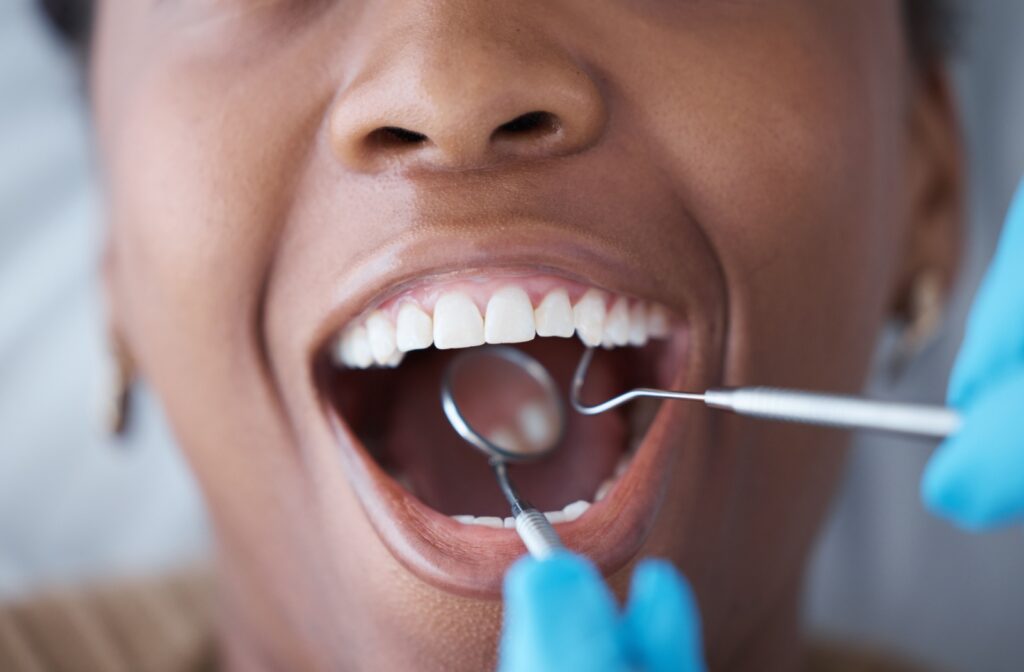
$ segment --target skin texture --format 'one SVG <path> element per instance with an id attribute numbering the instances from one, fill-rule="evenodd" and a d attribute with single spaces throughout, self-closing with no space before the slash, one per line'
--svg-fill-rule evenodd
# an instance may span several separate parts
<path id="1" fill-rule="evenodd" d="M 112 319 L 144 378 L 158 394 L 207 501 L 218 547 L 226 663 L 242 669 L 478 669 L 494 661 L 501 601 L 456 595 L 420 581 L 391 556 L 367 521 L 318 403 L 309 360 L 329 314 L 355 315 L 403 270 L 551 262 L 540 250 L 564 250 L 564 271 L 588 254 L 612 261 L 583 274 L 686 312 L 693 332 L 689 384 L 760 384 L 858 391 L 881 326 L 904 307 L 909 282 L 925 267 L 949 281 L 953 271 L 960 199 L 956 127 L 942 78 L 911 73 L 897 4 L 890 0 L 600 1 L 369 0 L 350 2 L 271 0 L 104 0 L 98 9 L 91 92 L 107 183 L 110 236 L 106 272 Z M 829 431 L 754 423 L 695 411 L 666 438 L 673 455 L 669 485 L 641 554 L 668 557 L 689 577 L 701 608 L 706 656 L 714 669 L 790 669 L 798 664 L 797 602 L 805 557 L 841 470 L 844 436 Z M 561 131 L 493 137 L 499 125 L 533 110 L 556 116 Z M 413 147 L 372 140 L 387 125 L 413 130 L 429 140 Z M 610 578 L 621 594 L 631 568 Z"/>

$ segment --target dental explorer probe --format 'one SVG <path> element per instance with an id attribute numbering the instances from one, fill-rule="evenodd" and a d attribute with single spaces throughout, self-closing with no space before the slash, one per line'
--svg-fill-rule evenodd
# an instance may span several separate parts
<path id="1" fill-rule="evenodd" d="M 858 397 L 767 387 L 713 388 L 701 393 L 693 393 L 647 388 L 635 388 L 596 405 L 585 405 L 579 399 L 587 371 L 594 356 L 594 348 L 587 348 L 578 365 L 572 380 L 570 400 L 574 409 L 583 415 L 596 415 L 640 397 L 701 401 L 710 408 L 726 410 L 742 415 L 771 420 L 853 429 L 870 430 L 938 438 L 943 438 L 957 431 L 962 419 L 955 410 L 946 407 L 872 400 Z"/>

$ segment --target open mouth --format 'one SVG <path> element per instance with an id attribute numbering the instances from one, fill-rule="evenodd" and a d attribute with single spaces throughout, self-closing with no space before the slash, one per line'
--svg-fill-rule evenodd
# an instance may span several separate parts
<path id="1" fill-rule="evenodd" d="M 447 589 L 474 594 L 497 592 L 505 566 L 525 551 L 487 459 L 458 436 L 443 414 L 439 397 L 443 372 L 460 350 L 512 343 L 545 365 L 567 401 L 572 374 L 586 346 L 602 347 L 588 374 L 584 400 L 599 401 L 635 386 L 676 386 L 687 349 L 685 321 L 659 304 L 555 276 L 525 273 L 421 279 L 411 286 L 399 288 L 341 328 L 319 350 L 315 364 L 318 386 L 350 468 L 351 480 L 375 529 L 395 556 L 418 575 Z M 636 555 L 652 524 L 666 479 L 666 453 L 658 426 L 669 422 L 655 400 L 645 400 L 594 417 L 568 412 L 564 437 L 555 452 L 539 462 L 510 466 L 510 474 L 521 494 L 548 517 L 570 549 L 588 554 L 604 571 L 613 571 Z M 482 389 L 472 392 L 485 398 L 495 390 Z"/>

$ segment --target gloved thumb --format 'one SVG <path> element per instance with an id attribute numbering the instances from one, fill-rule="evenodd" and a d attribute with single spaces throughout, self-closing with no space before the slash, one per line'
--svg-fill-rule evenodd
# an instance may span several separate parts
<path id="1" fill-rule="evenodd" d="M 503 635 L 499 655 L 501 672 L 545 672 L 549 671 L 578 672 L 620 672 L 626 668 L 625 648 L 622 641 L 616 603 L 598 571 L 584 559 L 569 553 L 560 553 L 544 560 L 536 560 L 528 557 L 518 561 L 506 575 L 504 585 L 505 606 Z"/>
<path id="2" fill-rule="evenodd" d="M 966 529 L 978 530 L 1024 520 L 1024 440 L 1021 435 L 1021 412 L 1024 407 L 1024 366 L 1013 372 L 1007 372 L 1002 379 L 982 391 L 965 411 L 963 427 L 942 445 L 930 459 L 921 482 L 921 495 L 926 505 L 932 512 L 951 519 Z"/>
<path id="3" fill-rule="evenodd" d="M 649 560 L 641 563 L 634 573 L 629 599 L 624 619 L 625 639 L 631 646 L 629 653 L 633 668 L 653 672 L 681 671 L 686 672 L 702 672 L 705 668 L 702 655 L 699 613 L 691 590 L 685 579 L 667 561 Z"/>

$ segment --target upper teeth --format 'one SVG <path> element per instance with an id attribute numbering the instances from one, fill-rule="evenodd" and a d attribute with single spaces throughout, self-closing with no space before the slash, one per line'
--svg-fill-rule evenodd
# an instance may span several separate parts
<path id="1" fill-rule="evenodd" d="M 525 289 L 509 283 L 497 289 L 490 297 L 482 314 L 476 302 L 467 294 L 459 290 L 446 291 L 437 298 L 432 315 L 412 299 L 401 299 L 396 310 L 374 310 L 362 320 L 347 326 L 334 345 L 335 361 L 350 367 L 397 366 L 405 352 L 434 346 L 440 349 L 473 347 L 484 344 L 517 343 L 531 340 L 536 336 L 570 337 L 575 333 L 588 346 L 644 345 L 649 338 L 663 338 L 669 334 L 668 312 L 661 306 L 619 296 L 613 297 L 598 289 L 589 289 L 572 306 L 567 289 L 557 288 L 547 293 L 535 308 Z"/>

